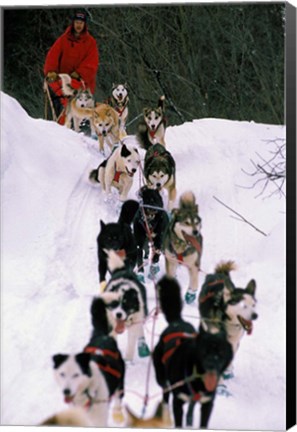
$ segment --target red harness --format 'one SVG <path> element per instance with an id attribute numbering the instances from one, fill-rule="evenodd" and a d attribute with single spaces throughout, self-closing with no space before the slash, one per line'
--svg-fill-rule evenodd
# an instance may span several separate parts
<path id="1" fill-rule="evenodd" d="M 96 355 L 108 356 L 116 360 L 120 359 L 119 358 L 119 353 L 106 349 L 101 349 L 97 347 L 93 347 L 89 346 L 84 349 L 84 352 Z M 121 378 L 121 373 L 117 370 L 108 365 L 104 365 L 99 362 L 96 362 L 98 367 L 102 370 L 116 377 L 117 378 Z"/>
<path id="2" fill-rule="evenodd" d="M 179 346 L 180 346 L 184 339 L 187 339 L 196 337 L 196 333 L 190 334 L 192 333 L 180 332 L 175 332 L 164 336 L 162 340 L 163 340 L 164 343 L 167 343 L 173 339 L 177 339 L 175 341 L 175 346 L 167 350 L 163 355 L 161 360 L 164 365 L 173 354 L 177 348 Z"/>

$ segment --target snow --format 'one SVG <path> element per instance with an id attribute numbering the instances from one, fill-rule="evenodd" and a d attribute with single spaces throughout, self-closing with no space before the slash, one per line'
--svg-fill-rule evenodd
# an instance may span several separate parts
<path id="1" fill-rule="evenodd" d="M 88 173 L 103 159 L 98 151 L 96 141 L 49 121 L 30 118 L 17 101 L 1 92 L 1 266 L 2 270 L 1 319 L 1 425 L 35 425 L 56 412 L 66 408 L 60 391 L 53 378 L 51 356 L 57 353 L 80 352 L 90 338 L 91 326 L 89 309 L 93 297 L 99 294 L 96 241 L 100 219 L 110 223 L 117 218 L 115 209 L 104 202 L 103 192 L 88 181 Z M 209 425 L 210 429 L 249 430 L 284 430 L 285 424 L 285 201 L 271 185 L 261 194 L 263 184 L 254 185 L 255 179 L 242 171 L 253 171 L 251 160 L 257 161 L 257 153 L 266 158 L 276 139 L 285 139 L 285 127 L 251 122 L 206 118 L 166 128 L 166 146 L 176 160 L 178 197 L 185 190 L 191 189 L 197 197 L 201 217 L 204 246 L 199 283 L 201 287 L 206 273 L 213 272 L 215 265 L 224 258 L 234 260 L 239 268 L 231 274 L 237 286 L 245 287 L 250 279 L 256 279 L 259 319 L 255 322 L 253 334 L 244 337 L 235 360 L 235 377 L 227 383 L 231 397 L 217 396 Z M 146 412 L 147 418 L 153 413 L 161 394 L 148 359 L 137 358 L 127 367 L 125 403 L 140 416 L 146 389 L 150 397 Z M 152 316 L 145 323 L 146 339 L 152 348 L 166 323 L 161 315 L 157 318 L 154 338 Z M 184 307 L 184 317 L 197 326 L 199 322 L 197 303 Z M 179 267 L 177 275 L 184 292 L 187 288 L 188 275 L 184 267 Z M 154 285 L 150 282 L 146 284 L 149 301 L 149 311 L 153 310 L 155 303 Z M 129 196 L 134 199 L 142 178 L 136 176 Z M 217 199 L 241 215 L 263 233 L 243 221 Z M 118 339 L 120 348 L 125 347 L 125 334 Z M 126 141 L 136 143 L 135 136 L 129 135 Z M 161 274 L 164 274 L 164 257 L 161 261 Z M 199 409 L 197 404 L 196 423 L 199 418 Z"/>

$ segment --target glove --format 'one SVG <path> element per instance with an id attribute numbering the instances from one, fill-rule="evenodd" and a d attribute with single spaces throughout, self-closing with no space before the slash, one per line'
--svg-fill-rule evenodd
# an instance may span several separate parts
<path id="1" fill-rule="evenodd" d="M 57 80 L 58 78 L 58 74 L 56 72 L 52 71 L 50 72 L 48 72 L 46 76 L 47 81 L 52 82 Z"/>
<path id="2" fill-rule="evenodd" d="M 71 78 L 78 80 L 80 80 L 80 75 L 75 71 L 74 71 L 70 74 Z"/>

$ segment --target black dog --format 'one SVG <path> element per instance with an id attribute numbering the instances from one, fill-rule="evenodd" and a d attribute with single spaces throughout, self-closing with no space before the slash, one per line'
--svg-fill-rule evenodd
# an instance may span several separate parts
<path id="1" fill-rule="evenodd" d="M 137 247 L 137 260 L 138 272 L 140 280 L 144 281 L 143 257 L 145 252 L 147 255 L 147 248 L 148 242 L 153 243 L 154 253 L 152 259 L 152 264 L 149 276 L 151 279 L 159 270 L 159 262 L 163 241 L 163 236 L 166 228 L 169 223 L 169 219 L 165 210 L 163 210 L 163 201 L 160 193 L 156 190 L 150 189 L 146 186 L 143 186 L 139 192 L 140 204 L 133 221 L 133 229 Z"/>
<path id="2" fill-rule="evenodd" d="M 100 285 L 101 284 L 105 285 L 106 275 L 108 270 L 107 261 L 107 256 L 106 251 L 111 249 L 115 251 L 124 258 L 125 265 L 133 270 L 136 264 L 137 258 L 137 245 L 131 229 L 131 224 L 136 213 L 139 207 L 137 201 L 131 200 L 123 202 L 118 222 L 105 224 L 101 219 L 100 223 L 101 229 L 97 239 L 98 269 Z"/>
<path id="3" fill-rule="evenodd" d="M 218 383 L 222 374 L 232 359 L 232 348 L 223 331 L 213 334 L 203 331 L 196 333 L 192 325 L 184 321 L 181 316 L 182 306 L 180 287 L 176 280 L 165 275 L 158 283 L 159 295 L 161 307 L 169 326 L 163 331 L 153 353 L 153 360 L 157 382 L 163 388 L 163 400 L 168 404 L 170 391 L 173 395 L 173 408 L 175 427 L 183 427 L 183 404 L 189 401 L 189 407 L 187 415 L 187 425 L 192 426 L 193 411 L 196 402 L 200 401 L 201 405 L 200 428 L 207 428 L 212 410 Z M 168 385 L 172 387 L 171 390 L 167 390 Z"/>

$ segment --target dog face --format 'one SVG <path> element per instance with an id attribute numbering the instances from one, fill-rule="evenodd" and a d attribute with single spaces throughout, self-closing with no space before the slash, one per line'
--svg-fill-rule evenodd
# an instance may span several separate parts
<path id="1" fill-rule="evenodd" d="M 197 349 L 196 348 L 197 356 L 197 364 L 202 366 L 203 371 L 202 380 L 207 391 L 211 392 L 215 391 L 222 373 L 227 367 L 233 356 L 231 344 L 227 341 L 226 334 L 222 332 L 216 334 L 212 334 L 202 331 L 198 336 L 196 341 Z"/>
<path id="2" fill-rule="evenodd" d="M 93 118 L 93 123 L 99 135 L 105 136 L 109 135 L 108 134 L 114 126 L 114 120 L 112 114 L 107 109 L 105 112 L 101 112 L 99 113 L 95 110 L 94 109 Z"/>
<path id="3" fill-rule="evenodd" d="M 121 279 L 117 279 L 109 284 L 108 288 L 113 295 L 112 297 L 108 296 L 110 301 L 106 300 L 105 301 L 109 315 L 109 319 L 115 332 L 119 334 L 124 332 L 127 326 L 131 325 L 133 321 L 133 316 L 137 313 L 141 311 L 143 307 L 139 291 L 133 282 L 122 277 Z M 103 295 L 102 295 L 105 300 L 104 293 Z"/>
<path id="4" fill-rule="evenodd" d="M 112 93 L 112 95 L 116 101 L 120 103 L 125 100 L 128 94 L 127 88 L 127 84 L 126 83 L 124 84 L 113 84 Z"/>
<path id="5" fill-rule="evenodd" d="M 91 90 L 82 90 L 78 92 L 75 99 L 76 105 L 77 107 L 82 108 L 90 108 L 94 107 L 94 99 L 90 91 Z"/>
<path id="6" fill-rule="evenodd" d="M 53 356 L 55 378 L 62 391 L 66 403 L 74 402 L 76 397 L 77 397 L 89 387 L 91 379 L 91 373 L 89 365 L 90 359 L 89 354 L 83 353 L 74 355 L 62 354 L 57 354 Z"/>
<path id="7" fill-rule="evenodd" d="M 227 301 L 226 314 L 232 321 L 239 321 L 244 330 L 245 330 L 249 333 L 251 333 L 253 326 L 252 321 L 258 318 L 256 310 L 256 306 L 257 302 L 255 297 L 256 283 L 254 280 L 251 280 L 245 289 L 239 288 L 235 288 L 234 291 L 231 291 L 229 300 Z"/>
<path id="8" fill-rule="evenodd" d="M 181 214 L 175 213 L 175 221 L 173 229 L 178 238 L 182 239 L 181 240 L 185 241 L 187 240 L 187 236 L 193 237 L 197 236 L 201 229 L 201 219 L 198 214 L 194 214 L 190 213 L 186 214 Z"/>
<path id="9" fill-rule="evenodd" d="M 156 189 L 161 190 L 164 186 L 169 180 L 170 177 L 168 173 L 165 172 L 165 169 L 161 168 L 163 167 L 158 167 L 157 169 L 153 171 L 148 174 L 148 180 L 152 187 Z"/>
<path id="10" fill-rule="evenodd" d="M 150 221 L 156 217 L 160 212 L 160 208 L 163 208 L 163 201 L 161 196 L 157 189 L 151 189 L 146 186 L 144 186 L 139 190 L 138 195 L 139 197 L 142 201 L 143 205 L 143 209 L 144 211 L 148 221 Z"/>
<path id="11" fill-rule="evenodd" d="M 116 223 L 111 223 L 105 224 L 102 220 L 100 221 L 101 229 L 98 238 L 98 242 L 101 249 L 103 249 L 119 251 L 124 248 L 125 244 L 125 238 L 123 228 L 120 224 Z"/>
<path id="12" fill-rule="evenodd" d="M 125 330 L 127 325 L 131 325 L 133 321 L 133 316 L 137 313 L 143 310 L 142 300 L 137 285 L 131 280 L 123 278 L 117 278 L 108 283 L 108 292 L 102 294 L 102 297 L 105 302 L 109 315 L 109 320 L 115 332 L 119 334 L 123 333 Z"/>
<path id="13" fill-rule="evenodd" d="M 124 159 L 124 163 L 126 171 L 129 176 L 133 176 L 135 174 L 140 163 L 140 156 L 136 147 L 129 146 L 129 147 L 125 144 L 123 144 L 121 150 L 120 156 Z"/>
<path id="14" fill-rule="evenodd" d="M 148 128 L 152 131 L 156 130 L 162 121 L 163 117 L 163 114 L 161 106 L 160 108 L 156 108 L 154 109 L 150 108 L 146 108 L 143 110 L 144 120 Z"/>

